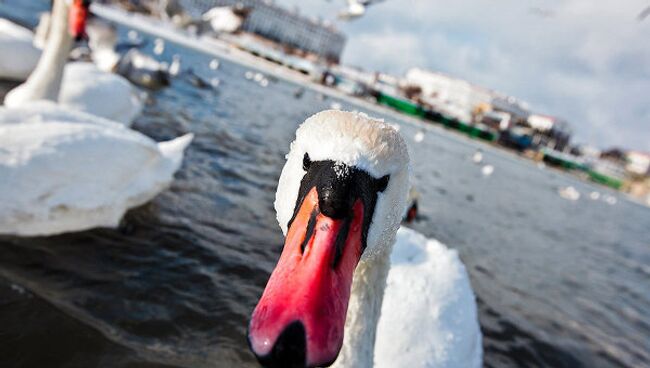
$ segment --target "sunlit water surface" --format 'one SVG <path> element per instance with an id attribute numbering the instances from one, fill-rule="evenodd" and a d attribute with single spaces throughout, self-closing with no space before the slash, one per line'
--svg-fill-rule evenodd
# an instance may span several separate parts
<path id="1" fill-rule="evenodd" d="M 174 80 L 171 88 L 150 94 L 149 102 L 133 128 L 159 141 L 192 131 L 196 137 L 171 188 L 146 205 L 129 212 L 119 230 L 102 229 L 46 238 L 0 238 L 0 367 L 256 367 L 245 337 L 248 318 L 281 251 L 282 239 L 273 208 L 274 193 L 284 159 L 298 124 L 311 114 L 329 107 L 334 101 L 308 89 L 301 98 L 293 97 L 299 86 L 273 79 L 266 89 L 244 78 L 245 68 L 222 60 L 219 70 L 209 70 L 210 57 L 167 43 L 162 59 L 169 61 L 174 53 L 182 54 L 184 67 L 190 67 L 204 79 L 219 78 L 221 85 L 216 89 L 195 87 L 186 75 Z M 469 271 L 478 300 L 487 367 L 650 367 L 650 211 L 619 196 L 617 205 L 587 199 L 590 191 L 610 192 L 437 129 L 428 129 L 421 144 L 412 139 L 423 126 L 385 117 L 399 126 L 410 147 L 415 185 L 420 193 L 421 218 L 413 228 L 458 250 Z M 494 174 L 486 178 L 470 158 L 479 145 L 484 149 L 484 163 L 495 166 Z M 573 185 L 584 194 L 576 203 L 557 196 L 558 187 Z M 346 109 L 359 109 L 353 103 L 336 100 Z M 2 95 L 12 85 L 2 84 Z"/>

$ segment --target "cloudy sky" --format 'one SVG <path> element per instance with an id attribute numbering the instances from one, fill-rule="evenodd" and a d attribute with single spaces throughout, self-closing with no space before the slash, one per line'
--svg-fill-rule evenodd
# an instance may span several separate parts
<path id="1" fill-rule="evenodd" d="M 402 74 L 413 65 L 443 72 L 513 95 L 528 102 L 535 111 L 559 116 L 568 120 L 574 128 L 575 141 L 582 143 L 590 142 L 602 148 L 616 145 L 650 152 L 650 16 L 643 21 L 637 19 L 638 15 L 650 5 L 650 0 L 605 1 L 601 0 L 557 0 L 535 1 L 507 0 L 388 0 L 368 8 L 366 16 L 348 23 L 337 21 L 337 26 L 349 36 L 342 62 L 374 70 Z M 345 0 L 275 0 L 282 5 L 300 8 L 302 13 L 333 20 L 346 4 Z"/>

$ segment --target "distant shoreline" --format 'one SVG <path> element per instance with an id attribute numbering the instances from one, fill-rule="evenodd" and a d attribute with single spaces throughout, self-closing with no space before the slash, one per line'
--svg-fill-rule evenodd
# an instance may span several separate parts
<path id="1" fill-rule="evenodd" d="M 366 109 L 394 117 L 400 121 L 406 122 L 421 129 L 434 131 L 447 138 L 473 146 L 478 146 L 502 157 L 513 159 L 532 165 L 536 165 L 535 161 L 503 148 L 478 140 L 463 135 L 398 112 L 394 110 L 336 90 L 316 83 L 303 74 L 253 55 L 219 39 L 207 36 L 195 36 L 186 31 L 176 28 L 172 24 L 141 14 L 132 14 L 117 7 L 93 3 L 92 8 L 93 13 L 110 21 L 122 24 L 132 28 L 167 40 L 185 47 L 263 72 L 297 85 L 306 87 L 329 97 L 349 101 Z M 596 184 L 589 180 L 585 180 L 576 175 L 547 165 L 545 169 L 551 169 L 555 172 L 578 182 L 588 184 L 596 190 L 617 194 L 631 202 L 649 208 L 645 203 L 629 194 Z"/>

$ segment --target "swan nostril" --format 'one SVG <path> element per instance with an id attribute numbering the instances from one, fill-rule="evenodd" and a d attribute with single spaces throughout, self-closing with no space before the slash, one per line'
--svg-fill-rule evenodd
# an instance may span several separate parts
<path id="1" fill-rule="evenodd" d="M 346 217 L 349 212 L 349 208 L 342 206 L 339 202 L 327 201 L 323 201 L 323 203 L 319 205 L 321 212 L 325 215 L 333 219 L 341 219 Z"/>
<path id="2" fill-rule="evenodd" d="M 277 339 L 271 352 L 264 356 L 256 356 L 258 360 L 264 367 L 271 368 L 306 368 L 306 333 L 303 324 L 299 321 L 295 321 L 287 326 Z"/>
<path id="3" fill-rule="evenodd" d="M 321 197 L 319 200 L 319 210 L 325 215 L 333 219 L 342 219 L 348 217 L 352 209 L 352 200 L 348 188 L 335 188 L 338 190 L 324 190 L 319 193 Z"/>

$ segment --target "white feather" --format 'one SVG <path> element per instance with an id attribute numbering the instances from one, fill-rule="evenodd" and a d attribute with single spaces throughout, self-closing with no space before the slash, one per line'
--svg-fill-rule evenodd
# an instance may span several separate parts
<path id="1" fill-rule="evenodd" d="M 41 55 L 41 51 L 33 45 L 33 40 L 34 34 L 29 30 L 5 19 L 0 18 L 0 79 L 7 79 L 17 81 L 22 81 L 26 79 L 36 66 Z"/>
<path id="2" fill-rule="evenodd" d="M 31 236 L 55 234 L 72 231 L 78 231 L 100 226 L 115 227 L 126 210 L 147 202 L 168 186 L 181 163 L 184 150 L 192 139 L 191 134 L 167 142 L 157 143 L 149 138 L 122 125 L 84 113 L 66 110 L 51 103 L 36 103 L 25 107 L 13 109 L 0 109 L 0 178 L 0 233 Z"/>
<path id="3" fill-rule="evenodd" d="M 389 183 L 385 191 L 379 195 L 369 232 L 367 248 L 354 273 L 346 320 L 343 346 L 333 367 L 340 368 L 401 367 L 478 368 L 482 363 L 481 333 L 478 322 L 476 304 L 467 273 L 456 252 L 411 230 L 398 229 L 409 189 L 409 159 L 405 143 L 397 131 L 390 125 L 362 114 L 329 110 L 319 113 L 306 120 L 297 131 L 281 175 L 276 195 L 275 207 L 280 225 L 286 234 L 288 221 L 292 215 L 300 184 L 305 172 L 302 168 L 303 155 L 308 153 L 312 161 L 328 160 L 365 170 L 375 178 L 390 175 Z"/>
<path id="4" fill-rule="evenodd" d="M 371 227 L 368 233 L 367 246 L 363 258 L 368 258 L 391 245 L 405 207 L 409 180 L 408 154 L 405 142 L 397 131 L 390 125 L 361 113 L 328 110 L 316 114 L 307 119 L 296 132 L 296 140 L 293 142 L 280 178 L 275 203 L 278 221 L 282 230 L 286 234 L 288 221 L 292 216 L 301 180 L 305 173 L 302 168 L 303 154 L 308 153 L 312 161 L 331 160 L 361 169 L 377 179 L 390 174 L 390 179 L 386 190 L 379 194 Z"/>
<path id="5" fill-rule="evenodd" d="M 58 102 L 64 107 L 88 113 L 130 126 L 132 122 L 140 113 L 143 107 L 138 91 L 130 82 L 120 75 L 104 72 L 92 63 L 86 62 L 75 62 L 66 64 Z"/>

